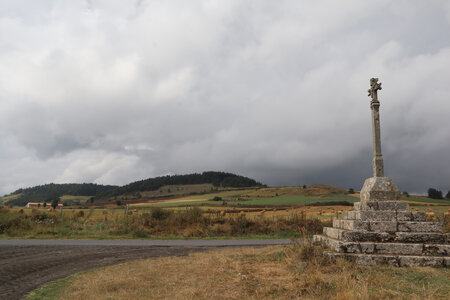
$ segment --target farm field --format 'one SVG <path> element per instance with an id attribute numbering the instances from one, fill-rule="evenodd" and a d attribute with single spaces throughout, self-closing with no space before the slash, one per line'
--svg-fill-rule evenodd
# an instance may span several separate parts
<path id="1" fill-rule="evenodd" d="M 450 205 L 450 200 L 446 199 L 431 199 L 426 197 L 420 196 L 411 196 L 409 197 L 402 197 L 401 200 L 406 201 L 412 204 L 426 204 L 445 205 Z"/>
<path id="2" fill-rule="evenodd" d="M 168 198 L 151 199 L 132 200 L 130 204 L 125 200 L 120 203 L 114 202 L 65 207 L 61 210 L 47 207 L 30 209 L 26 208 L 3 208 L 0 213 L 0 238 L 175 238 L 242 238 L 257 237 L 261 238 L 298 237 L 300 227 L 305 228 L 308 234 L 321 233 L 322 227 L 331 224 L 333 218 L 340 218 L 343 212 L 353 208 L 352 203 L 359 201 L 357 192 L 349 195 L 346 190 L 326 185 L 316 185 L 305 188 L 301 187 L 286 187 L 214 190 L 203 194 L 172 196 Z M 409 201 L 411 209 L 435 213 L 434 219 L 440 220 L 450 207 L 442 202 L 438 203 L 424 197 L 411 196 L 403 199 Z M 186 188 L 191 191 L 211 190 L 212 185 L 178 186 L 179 190 Z M 66 201 L 81 200 L 80 196 L 62 196 Z M 177 186 L 167 186 L 161 190 L 167 192 L 173 189 L 177 190 Z"/>

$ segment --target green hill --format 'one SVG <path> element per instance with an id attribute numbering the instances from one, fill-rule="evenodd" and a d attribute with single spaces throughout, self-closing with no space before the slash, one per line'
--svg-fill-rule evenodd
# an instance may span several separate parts
<path id="1" fill-rule="evenodd" d="M 165 186 L 188 185 L 210 184 L 216 187 L 232 187 L 236 188 L 243 187 L 247 187 L 262 186 L 262 184 L 250 178 L 230 173 L 209 171 L 207 172 L 182 175 L 163 176 L 137 181 L 123 186 L 101 185 L 91 183 L 75 184 L 71 183 L 65 184 L 56 184 L 52 183 L 23 189 L 19 189 L 10 194 L 0 198 L 0 204 L 22 206 L 26 205 L 29 202 L 48 202 L 57 197 L 66 204 L 70 205 L 74 203 L 87 201 L 89 197 L 94 197 L 96 201 L 124 195 L 135 195 L 141 192 L 157 190 Z"/>
<path id="2" fill-rule="evenodd" d="M 23 206 L 30 202 L 39 202 L 50 201 L 56 197 L 61 197 L 65 195 L 80 196 L 89 196 L 93 197 L 100 193 L 115 189 L 118 186 L 106 185 L 101 185 L 90 183 L 75 184 L 77 183 L 57 184 L 51 183 L 43 185 L 27 188 L 19 189 L 8 195 L 3 197 L 2 198 L 4 204 L 11 205 Z"/>
<path id="3" fill-rule="evenodd" d="M 96 200 L 123 195 L 130 195 L 146 191 L 154 191 L 159 189 L 164 186 L 182 185 L 211 184 L 216 187 L 232 187 L 236 188 L 243 187 L 247 187 L 262 186 L 262 184 L 250 178 L 230 173 L 209 171 L 207 172 L 182 175 L 171 175 L 158 177 L 137 181 L 113 190 L 106 191 L 96 196 Z"/>

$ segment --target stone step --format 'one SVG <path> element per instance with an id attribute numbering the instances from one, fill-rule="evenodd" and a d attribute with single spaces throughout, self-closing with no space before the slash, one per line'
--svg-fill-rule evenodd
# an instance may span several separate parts
<path id="1" fill-rule="evenodd" d="M 352 220 L 348 220 L 335 219 L 333 222 L 333 227 L 348 230 L 360 230 L 371 231 L 394 232 L 442 232 L 442 225 L 438 222 L 416 222 L 404 221 L 400 222 L 394 221 L 374 221 Z"/>
<path id="2" fill-rule="evenodd" d="M 418 243 L 441 244 L 445 244 L 450 243 L 450 233 L 428 232 L 374 232 L 355 230 L 348 230 L 337 228 L 325 227 L 323 231 L 326 236 L 334 239 L 349 242 L 383 242 L 406 243 Z"/>
<path id="3" fill-rule="evenodd" d="M 426 221 L 426 212 L 395 211 L 370 211 L 354 210 L 352 211 L 347 211 L 343 212 L 343 219 L 350 220 L 380 221 L 411 221 L 422 222 Z"/>
<path id="4" fill-rule="evenodd" d="M 450 244 L 432 244 L 410 243 L 394 243 L 360 242 L 345 242 L 322 236 L 318 236 L 313 238 L 315 242 L 321 242 L 334 251 L 342 253 L 355 253 L 378 254 L 414 255 L 427 256 L 450 256 Z"/>
<path id="5" fill-rule="evenodd" d="M 450 257 L 436 256 L 424 256 L 402 255 L 394 255 L 372 254 L 362 254 L 346 253 L 324 252 L 325 256 L 331 259 L 335 259 L 342 258 L 349 260 L 354 261 L 358 264 L 363 265 L 377 265 L 382 264 L 395 266 L 400 267 L 420 266 L 443 267 L 450 267 Z"/>
<path id="6" fill-rule="evenodd" d="M 392 200 L 394 201 L 366 201 L 358 202 L 354 203 L 354 209 L 357 210 L 363 210 L 368 211 L 366 210 L 385 211 L 408 211 L 410 210 L 409 205 L 407 202 L 403 202 L 396 200 Z"/>

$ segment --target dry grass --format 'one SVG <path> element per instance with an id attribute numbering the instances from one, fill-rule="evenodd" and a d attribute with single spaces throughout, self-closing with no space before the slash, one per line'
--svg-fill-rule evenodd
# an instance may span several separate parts
<path id="1" fill-rule="evenodd" d="M 223 216 L 219 214 L 203 214 L 199 208 L 195 207 L 189 209 L 176 211 L 158 208 L 154 208 L 145 212 L 129 211 L 127 216 L 122 212 L 104 214 L 106 210 L 73 210 L 69 213 L 65 213 L 61 216 L 59 210 L 51 211 L 34 209 L 27 213 L 5 208 L 0 208 L 0 237 L 63 237 L 67 238 L 94 237 L 122 237 L 147 238 L 151 236 L 178 237 L 211 237 L 248 236 L 292 237 L 297 236 L 302 229 L 308 234 L 317 234 L 322 232 L 323 227 L 331 224 L 330 219 L 320 220 L 313 218 L 307 218 L 305 214 L 293 214 L 287 217 L 283 216 L 265 217 L 249 217 L 244 213 Z"/>
<path id="2" fill-rule="evenodd" d="M 416 268 L 396 268 L 384 266 L 365 267 L 341 260 L 331 263 L 322 258 L 322 248 L 306 244 L 290 246 L 276 246 L 257 249 L 235 249 L 191 254 L 186 257 L 171 257 L 145 260 L 127 263 L 76 275 L 69 279 L 59 292 L 59 299 L 279 299 L 446 299 L 450 292 L 450 269 Z"/>

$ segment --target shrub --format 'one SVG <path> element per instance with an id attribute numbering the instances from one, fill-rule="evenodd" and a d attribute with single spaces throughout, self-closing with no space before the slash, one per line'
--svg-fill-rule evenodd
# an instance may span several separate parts
<path id="1" fill-rule="evenodd" d="M 242 234 L 247 232 L 248 227 L 250 227 L 251 223 L 247 218 L 245 215 L 239 215 L 239 217 L 237 219 L 237 225 L 239 232 L 240 233 Z"/>
<path id="2" fill-rule="evenodd" d="M 354 189 L 353 188 L 349 188 L 348 191 L 349 194 L 353 194 L 354 193 Z"/>
<path id="3" fill-rule="evenodd" d="M 201 209 L 197 207 L 192 207 L 194 208 L 190 208 L 185 211 L 186 217 L 187 222 L 192 223 L 194 223 L 201 222 L 203 218 Z"/>
<path id="4" fill-rule="evenodd" d="M 222 197 L 216 196 L 211 200 L 216 201 L 221 201 L 222 199 Z"/>
<path id="5" fill-rule="evenodd" d="M 172 213 L 172 211 L 161 209 L 163 208 L 156 207 L 151 209 L 151 215 L 152 219 L 159 220 L 164 220 L 168 218 Z"/>
<path id="6" fill-rule="evenodd" d="M 51 205 L 53 208 L 54 209 L 57 207 L 60 200 L 59 201 L 59 197 L 55 197 L 51 202 Z"/>
<path id="7" fill-rule="evenodd" d="M 450 199 L 450 190 L 449 190 L 445 197 L 446 199 Z"/>

